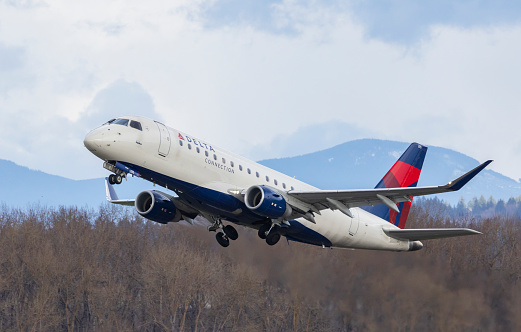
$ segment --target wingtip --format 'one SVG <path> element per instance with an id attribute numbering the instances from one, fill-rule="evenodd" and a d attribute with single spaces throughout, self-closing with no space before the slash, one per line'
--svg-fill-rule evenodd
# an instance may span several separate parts
<path id="1" fill-rule="evenodd" d="M 464 186 L 479 173 L 490 164 L 493 160 L 487 160 L 487 161 L 481 164 L 470 171 L 466 173 L 457 179 L 453 181 L 450 181 L 447 186 L 447 189 L 451 191 L 456 191 L 460 189 Z"/>
<path id="2" fill-rule="evenodd" d="M 470 234 L 468 235 L 482 235 L 483 233 L 479 231 L 472 229 L 467 229 Z"/>

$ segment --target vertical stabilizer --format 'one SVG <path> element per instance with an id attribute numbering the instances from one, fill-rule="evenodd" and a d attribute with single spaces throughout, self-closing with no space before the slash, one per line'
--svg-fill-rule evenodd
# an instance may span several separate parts
<path id="1" fill-rule="evenodd" d="M 376 186 L 376 188 L 416 187 L 427 150 L 427 147 L 417 143 L 412 143 Z M 376 215 L 401 228 L 405 227 L 406 222 L 412 202 L 412 201 L 397 204 L 399 212 L 394 211 L 384 204 L 380 205 L 372 206 L 365 208 L 368 212 Z"/>

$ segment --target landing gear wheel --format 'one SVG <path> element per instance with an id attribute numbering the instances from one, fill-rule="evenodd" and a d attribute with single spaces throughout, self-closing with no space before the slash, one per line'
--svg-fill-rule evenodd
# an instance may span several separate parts
<path id="1" fill-rule="evenodd" d="M 108 177 L 109 182 L 111 185 L 116 184 L 115 174 L 113 174 L 109 175 L 109 179 Z"/>
<path id="2" fill-rule="evenodd" d="M 122 182 L 122 176 L 118 174 L 119 175 L 115 175 L 114 178 L 115 185 L 116 184 L 121 184 Z"/>
<path id="3" fill-rule="evenodd" d="M 265 223 L 267 224 L 264 224 L 259 228 L 258 235 L 261 239 L 266 239 L 266 234 L 269 230 L 271 226 L 271 224 L 269 223 Z"/>
<path id="4" fill-rule="evenodd" d="M 222 232 L 218 232 L 216 235 L 217 242 L 223 247 L 228 247 L 230 243 L 228 237 Z"/>
<path id="5" fill-rule="evenodd" d="M 230 225 L 228 225 L 223 228 L 223 231 L 230 240 L 237 240 L 238 236 L 238 233 L 234 227 Z"/>
<path id="6" fill-rule="evenodd" d="M 266 239 L 266 243 L 271 246 L 275 245 L 280 239 L 281 238 L 281 234 L 277 231 L 275 229 L 271 229 L 273 230 L 267 235 Z"/>

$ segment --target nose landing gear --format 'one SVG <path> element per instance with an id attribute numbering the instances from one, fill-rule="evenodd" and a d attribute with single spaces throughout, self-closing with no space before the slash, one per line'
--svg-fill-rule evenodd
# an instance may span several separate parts
<path id="1" fill-rule="evenodd" d="M 114 184 L 121 184 L 122 182 L 122 176 L 118 174 L 112 174 L 110 175 L 109 176 L 109 183 L 113 185 Z"/>
<path id="2" fill-rule="evenodd" d="M 118 168 L 113 164 L 108 162 L 105 162 L 103 166 L 106 169 L 114 173 L 114 174 L 109 175 L 109 183 L 113 185 L 116 184 L 121 184 L 123 178 L 126 178 L 127 174 L 127 173 L 122 170 Z"/>

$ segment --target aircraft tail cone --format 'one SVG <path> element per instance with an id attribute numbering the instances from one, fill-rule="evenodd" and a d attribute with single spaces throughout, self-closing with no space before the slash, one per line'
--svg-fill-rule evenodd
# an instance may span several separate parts
<path id="1" fill-rule="evenodd" d="M 415 241 L 410 241 L 409 244 L 409 251 L 417 251 L 423 248 L 423 243 L 417 240 Z"/>

